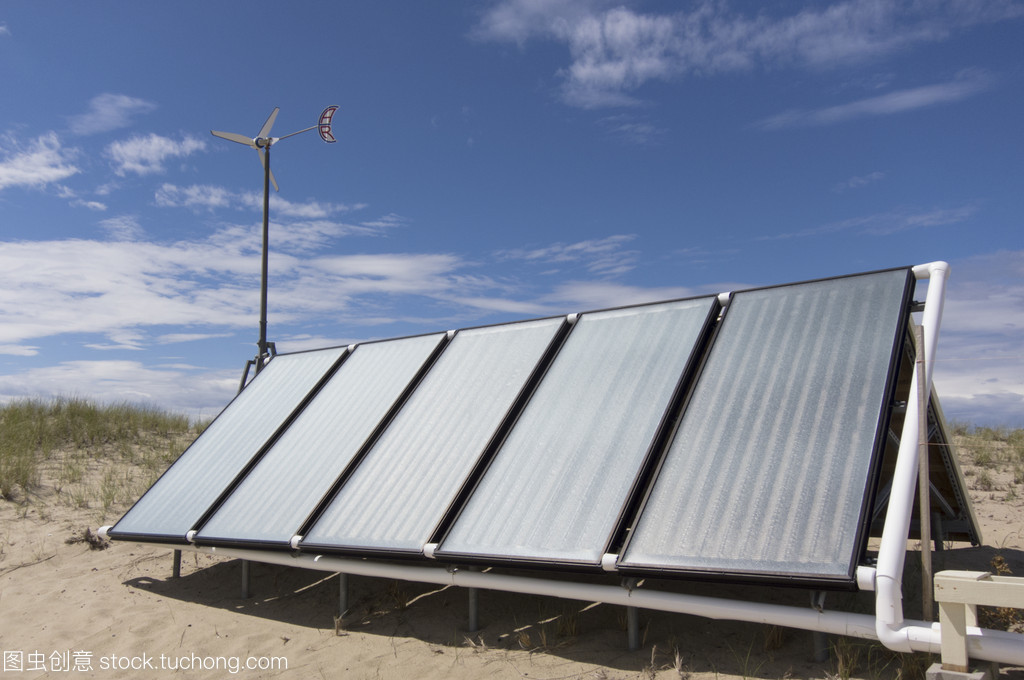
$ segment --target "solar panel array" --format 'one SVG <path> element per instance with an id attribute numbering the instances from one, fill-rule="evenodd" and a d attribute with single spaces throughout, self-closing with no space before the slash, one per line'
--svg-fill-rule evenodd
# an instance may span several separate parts
<path id="1" fill-rule="evenodd" d="M 724 308 L 718 295 L 433 334 L 275 357 L 110 531 L 111 538 L 436 560 L 449 562 L 593 570 L 609 568 L 607 554 L 619 555 L 614 567 L 625 573 L 849 583 L 863 553 L 914 281 L 909 268 L 734 293 Z"/>

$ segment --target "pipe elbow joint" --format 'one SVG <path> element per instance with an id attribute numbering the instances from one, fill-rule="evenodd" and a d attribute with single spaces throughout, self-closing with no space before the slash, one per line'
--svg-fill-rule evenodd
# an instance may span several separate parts
<path id="1" fill-rule="evenodd" d="M 946 261 L 935 261 L 930 263 L 914 266 L 913 271 L 917 279 L 930 278 L 938 275 L 944 278 L 948 277 L 950 266 Z"/>

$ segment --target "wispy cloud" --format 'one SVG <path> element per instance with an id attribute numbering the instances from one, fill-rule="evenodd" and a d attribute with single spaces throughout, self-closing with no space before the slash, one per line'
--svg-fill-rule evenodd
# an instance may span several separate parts
<path id="1" fill-rule="evenodd" d="M 165 172 L 164 163 L 167 159 L 186 157 L 196 152 L 205 150 L 206 142 L 187 134 L 179 141 L 154 134 L 144 136 L 134 136 L 126 140 L 113 142 L 105 149 L 105 155 L 112 160 L 115 166 L 115 173 L 121 177 L 129 173 L 144 175 Z"/>
<path id="2" fill-rule="evenodd" d="M 11 34 L 9 29 L 6 24 L 0 24 L 0 36 L 7 36 Z"/>
<path id="3" fill-rule="evenodd" d="M 967 220 L 977 213 L 978 207 L 972 204 L 950 208 L 937 208 L 929 210 L 902 209 L 842 220 L 791 232 L 763 236 L 758 240 L 780 240 L 828 235 L 848 231 L 864 235 L 884 236 L 912 229 L 943 226 L 961 223 Z"/>
<path id="4" fill-rule="evenodd" d="M 876 171 L 860 176 L 855 176 L 834 185 L 832 189 L 834 193 L 842 193 L 849 190 L 855 190 L 882 180 L 885 176 L 885 172 Z"/>
<path id="5" fill-rule="evenodd" d="M 186 187 L 181 187 L 173 184 L 165 183 L 159 187 L 155 193 L 155 203 L 161 207 L 184 207 L 192 209 L 214 209 L 227 208 L 237 201 L 237 197 L 223 187 L 208 185 L 193 185 Z"/>
<path id="6" fill-rule="evenodd" d="M 0 393 L 8 397 L 16 396 L 35 397 L 39 395 L 88 394 L 90 398 L 109 403 L 126 402 L 152 404 L 189 414 L 197 418 L 213 417 L 237 390 L 239 375 L 238 371 L 213 371 L 180 365 L 172 367 L 148 366 L 139 361 L 111 360 L 85 361 L 63 361 L 57 365 L 30 369 L 21 373 L 0 376 Z"/>
<path id="7" fill-rule="evenodd" d="M 258 305 L 259 239 L 250 234 L 216 233 L 208 239 L 161 244 L 130 239 L 140 233 L 131 217 L 106 223 L 110 230 L 126 232 L 128 237 L 112 241 L 80 240 L 0 243 L 0 344 L 8 354 L 30 352 L 35 339 L 75 333 L 98 338 L 89 345 L 99 348 L 138 348 L 152 345 L 151 331 L 175 324 L 185 333 L 223 333 L 250 326 Z M 485 277 L 466 276 L 467 263 L 458 256 L 438 253 L 295 257 L 283 246 L 316 240 L 317 226 L 303 225 L 277 237 L 280 247 L 270 255 L 275 278 L 275 303 L 272 315 L 276 323 L 318 322 L 323 314 L 345 315 L 352 299 L 375 308 L 374 318 L 390 306 L 387 296 L 417 296 L 443 304 L 493 286 Z"/>
<path id="8" fill-rule="evenodd" d="M 601 239 L 591 239 L 568 244 L 558 243 L 532 248 L 509 249 L 500 251 L 496 254 L 500 259 L 511 260 L 519 260 L 557 266 L 548 273 L 558 271 L 561 264 L 580 264 L 590 273 L 601 276 L 612 276 L 622 274 L 634 268 L 639 254 L 636 250 L 625 250 L 624 245 L 635 239 L 635 235 L 614 235 Z"/>
<path id="9" fill-rule="evenodd" d="M 15 186 L 23 186 L 36 188 L 65 179 L 80 172 L 74 161 L 78 151 L 63 147 L 56 133 L 50 132 L 36 138 L 24 148 L 16 141 L 10 138 L 4 139 L 0 151 L 0 190 Z"/>
<path id="10" fill-rule="evenodd" d="M 607 134 L 631 145 L 638 146 L 647 146 L 655 143 L 665 135 L 666 130 L 646 120 L 627 114 L 620 114 L 603 118 L 597 121 L 598 125 L 605 130 Z"/>
<path id="11" fill-rule="evenodd" d="M 719 0 L 702 0 L 687 11 L 668 14 L 644 13 L 604 0 L 560 0 L 552 3 L 533 0 L 501 0 L 490 7 L 471 34 L 478 40 L 525 43 L 536 38 L 566 44 L 570 62 L 558 72 L 563 100 L 571 105 L 587 108 L 636 105 L 640 101 L 633 93 L 649 81 L 784 67 L 820 69 L 875 59 L 916 44 L 943 41 L 956 31 L 975 24 L 1000 21 L 1024 16 L 1024 6 L 1012 0 L 967 3 L 956 0 L 880 3 L 875 0 L 849 0 L 825 6 L 812 4 L 793 14 L 778 16 L 763 8 L 755 15 L 738 13 Z"/>
<path id="12" fill-rule="evenodd" d="M 86 112 L 69 118 L 69 127 L 72 133 L 79 135 L 86 135 L 109 131 L 130 126 L 133 116 L 150 112 L 156 109 L 156 105 L 145 100 L 121 94 L 105 93 L 97 96 L 92 99 Z"/>
<path id="13" fill-rule="evenodd" d="M 559 285 L 552 291 L 543 297 L 543 302 L 552 307 L 580 311 L 625 305 L 651 302 L 670 299 L 691 297 L 697 294 L 693 289 L 685 287 L 671 287 L 649 288 L 605 281 L 569 281 Z"/>
<path id="14" fill-rule="evenodd" d="M 113 240 L 120 241 L 135 241 L 141 238 L 145 234 L 137 217 L 132 215 L 121 215 L 123 216 L 112 217 L 101 221 L 100 225 L 103 229 Z"/>
<path id="15" fill-rule="evenodd" d="M 932 106 L 957 102 L 990 88 L 992 78 L 983 72 L 975 70 L 961 72 L 953 81 L 903 90 L 834 106 L 810 110 L 790 110 L 757 122 L 754 126 L 766 130 L 775 130 L 794 127 L 830 125 L 862 117 L 892 115 Z"/>
<path id="16" fill-rule="evenodd" d="M 180 186 L 165 182 L 155 191 L 154 200 L 157 206 L 170 208 L 181 207 L 197 210 L 241 209 L 261 212 L 263 207 L 263 198 L 262 193 L 248 191 L 234 192 L 216 185 L 200 185 Z M 350 205 L 338 203 L 311 201 L 300 203 L 289 201 L 276 194 L 270 194 L 271 215 L 293 218 L 310 219 L 321 219 L 365 208 L 365 204 Z M 397 215 L 390 215 L 364 225 L 369 228 L 390 228 L 403 222 Z"/>

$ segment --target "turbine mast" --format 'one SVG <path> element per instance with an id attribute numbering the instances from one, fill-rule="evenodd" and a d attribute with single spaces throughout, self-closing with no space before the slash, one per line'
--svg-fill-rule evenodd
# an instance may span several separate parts
<path id="1" fill-rule="evenodd" d="M 256 358 L 247 362 L 240 385 L 239 391 L 245 386 L 250 366 L 254 366 L 257 375 L 276 352 L 275 344 L 267 341 L 267 315 L 269 240 L 269 193 L 271 184 L 277 192 L 279 188 L 271 170 L 270 163 L 270 147 L 277 142 L 316 128 L 325 143 L 332 143 L 336 141 L 331 130 L 331 121 L 338 106 L 329 106 L 321 113 L 318 124 L 277 138 L 271 137 L 270 132 L 280 110 L 276 106 L 257 135 L 251 138 L 240 134 L 210 130 L 212 135 L 248 146 L 258 151 L 264 173 L 262 240 L 260 313 L 258 351 Z"/>

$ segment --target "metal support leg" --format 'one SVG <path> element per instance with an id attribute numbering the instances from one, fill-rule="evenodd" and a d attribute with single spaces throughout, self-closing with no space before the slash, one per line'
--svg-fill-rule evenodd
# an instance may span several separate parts
<path id="1" fill-rule="evenodd" d="M 241 595 L 242 599 L 246 599 L 250 598 L 250 560 L 241 560 L 242 580 L 242 591 Z"/>
<path id="2" fill-rule="evenodd" d="M 626 608 L 628 644 L 629 651 L 636 651 L 640 649 L 639 622 L 639 608 L 630 606 Z"/>
<path id="3" fill-rule="evenodd" d="M 829 657 L 829 646 L 828 637 L 826 633 L 819 631 L 812 631 L 814 655 L 814 661 L 818 663 L 823 663 L 828 661 Z M 823 613 L 826 595 L 826 591 L 816 591 L 811 593 L 811 604 L 813 608 Z"/>
<path id="4" fill-rule="evenodd" d="M 477 588 L 468 588 L 468 628 L 470 633 L 476 633 L 479 629 L 479 619 L 478 596 L 479 592 Z"/>
<path id="5" fill-rule="evenodd" d="M 181 550 L 173 550 L 172 573 L 172 578 L 176 579 L 180 577 L 181 559 L 182 555 Z"/>
<path id="6" fill-rule="evenodd" d="M 344 617 L 348 610 L 348 574 L 344 573 L 338 573 L 338 618 L 340 619 Z"/>
<path id="7" fill-rule="evenodd" d="M 944 547 L 945 533 L 942 524 L 942 515 L 938 512 L 934 512 L 932 515 L 931 528 L 932 526 L 932 534 L 934 541 L 934 548 L 935 552 L 942 552 L 946 548 Z"/>
<path id="8" fill-rule="evenodd" d="M 626 606 L 626 618 L 628 645 L 629 651 L 636 651 L 640 649 L 639 620 L 639 611 L 637 607 Z M 640 581 L 634 577 L 626 577 L 621 582 L 621 586 L 630 592 L 640 586 Z"/>

